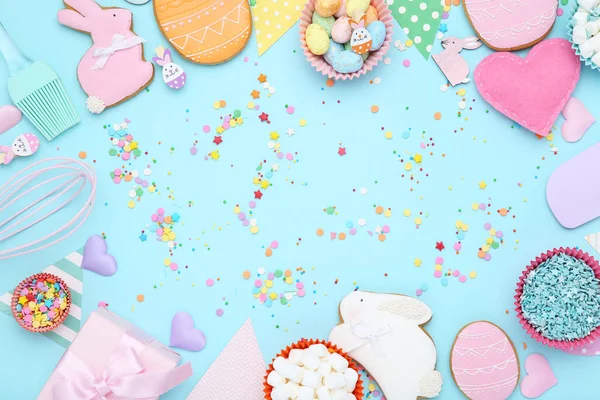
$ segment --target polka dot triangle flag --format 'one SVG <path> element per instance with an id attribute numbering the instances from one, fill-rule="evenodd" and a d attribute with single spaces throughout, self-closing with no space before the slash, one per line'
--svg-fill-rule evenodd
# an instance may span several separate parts
<path id="1" fill-rule="evenodd" d="M 83 272 L 81 265 L 83 257 L 83 247 L 44 269 L 42 272 L 53 274 L 60 277 L 67 285 L 70 289 L 72 302 L 69 314 L 63 323 L 54 330 L 40 334 L 51 340 L 63 347 L 68 348 L 80 329 L 82 312 Z M 0 312 L 8 315 L 13 318 L 11 309 L 12 291 L 0 295 Z M 18 325 L 15 320 L 15 329 L 22 329 Z M 14 286 L 18 286 L 18 281 Z"/>
<path id="2" fill-rule="evenodd" d="M 441 18 L 443 11 L 443 0 L 387 0 L 388 6 L 397 22 L 425 59 L 429 58 L 438 28 L 441 22 Z"/>
<path id="3" fill-rule="evenodd" d="M 259 57 L 261 56 L 299 20 L 302 10 L 304 6 L 305 0 L 256 0 L 256 4 L 252 9 L 253 20 L 255 29 Z"/>

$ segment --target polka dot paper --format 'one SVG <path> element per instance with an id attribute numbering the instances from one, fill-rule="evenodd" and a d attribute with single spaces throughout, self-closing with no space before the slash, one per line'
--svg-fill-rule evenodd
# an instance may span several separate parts
<path id="1" fill-rule="evenodd" d="M 387 4 L 391 11 L 393 16 L 408 37 L 412 40 L 413 44 L 426 59 L 429 58 L 443 12 L 443 6 L 441 1 L 413 0 L 387 0 Z"/>
<path id="2" fill-rule="evenodd" d="M 263 54 L 297 22 L 300 17 L 304 2 L 303 0 L 257 0 L 256 5 L 252 9 L 253 21 L 255 29 L 258 52 L 259 56 Z"/>

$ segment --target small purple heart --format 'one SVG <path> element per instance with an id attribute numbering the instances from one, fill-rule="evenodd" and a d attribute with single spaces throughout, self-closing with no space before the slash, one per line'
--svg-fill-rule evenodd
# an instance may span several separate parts
<path id="1" fill-rule="evenodd" d="M 170 346 L 190 351 L 201 351 L 206 345 L 206 338 L 203 332 L 199 329 L 194 328 L 194 321 L 191 315 L 186 312 L 178 312 L 172 319 Z"/>
<path id="2" fill-rule="evenodd" d="M 83 269 L 86 269 L 104 276 L 109 276 L 114 274 L 117 269 L 117 265 L 116 261 L 112 255 L 107 254 L 107 245 L 105 240 L 101 236 L 95 235 L 88 238 L 84 247 L 84 251 L 82 263 L 81 265 Z"/>

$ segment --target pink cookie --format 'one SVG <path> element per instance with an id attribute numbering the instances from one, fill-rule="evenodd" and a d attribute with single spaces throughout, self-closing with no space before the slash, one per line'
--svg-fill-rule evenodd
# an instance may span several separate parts
<path id="1" fill-rule="evenodd" d="M 486 1 L 476 0 L 464 0 L 463 3 L 466 15 L 477 34 L 485 44 L 497 51 L 508 51 L 521 49 L 529 47 L 541 41 L 551 30 L 556 18 L 558 0 L 534 0 L 522 1 L 490 0 Z"/>
<path id="2" fill-rule="evenodd" d="M 18 124 L 22 120 L 22 115 L 21 111 L 17 108 L 11 105 L 9 105 L 0 107 L 0 134 L 1 134 L 7 131 Z"/>
<path id="3" fill-rule="evenodd" d="M 137 36 L 132 30 L 132 14 L 129 10 L 120 8 L 102 8 L 93 0 L 64 0 L 72 9 L 59 10 L 58 17 L 59 23 L 79 31 L 90 33 L 94 44 L 85 54 L 78 65 L 77 74 L 80 83 L 83 89 L 88 96 L 87 107 L 90 112 L 97 114 L 102 112 L 105 108 L 113 106 L 132 97 L 149 85 L 153 78 L 154 73 L 153 64 L 145 61 L 143 53 L 143 39 Z"/>
<path id="4" fill-rule="evenodd" d="M 503 400 L 508 398 L 517 386 L 520 372 L 518 357 L 512 342 L 505 332 L 493 323 L 486 321 L 476 321 L 467 325 L 460 330 L 451 349 L 451 355 L 450 364 L 453 378 L 461 391 L 467 398 L 474 400 Z"/>
<path id="5" fill-rule="evenodd" d="M 476 67 L 474 76 L 476 85 L 483 98 L 500 112 L 524 127 L 541 136 L 546 136 L 550 131 L 554 122 L 570 97 L 579 79 L 581 64 L 569 42 L 563 39 L 548 39 L 533 47 L 525 59 L 507 52 L 495 53 L 487 57 Z"/>

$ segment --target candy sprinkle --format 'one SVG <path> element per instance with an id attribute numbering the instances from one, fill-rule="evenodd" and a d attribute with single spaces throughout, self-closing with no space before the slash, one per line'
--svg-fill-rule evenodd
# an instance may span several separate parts
<path id="1" fill-rule="evenodd" d="M 582 260 L 562 253 L 558 253 L 538 266 L 527 275 L 520 300 L 524 318 L 533 326 L 536 331 L 548 339 L 560 341 L 572 341 L 587 337 L 591 331 L 600 326 L 600 281 L 595 275 L 594 270 Z"/>

